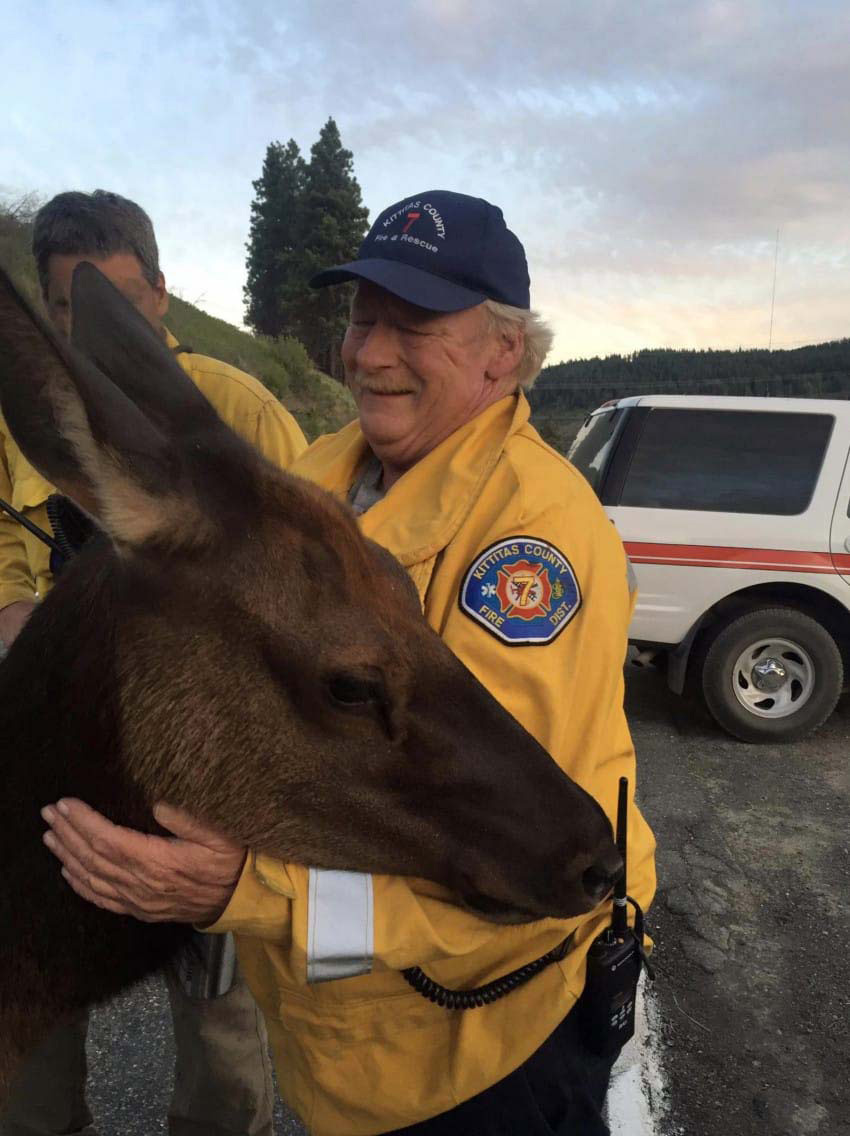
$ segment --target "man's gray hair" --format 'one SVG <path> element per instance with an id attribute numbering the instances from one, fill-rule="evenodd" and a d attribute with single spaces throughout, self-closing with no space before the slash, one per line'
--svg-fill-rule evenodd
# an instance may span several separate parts
<path id="1" fill-rule="evenodd" d="M 144 277 L 153 286 L 157 285 L 160 273 L 158 250 L 151 219 L 139 205 L 115 193 L 98 189 L 91 193 L 71 191 L 58 194 L 39 210 L 34 220 L 32 247 L 43 296 L 47 296 L 48 276 L 48 260 L 51 255 L 90 255 L 100 259 L 118 253 L 131 253 L 139 260 Z"/>
<path id="2" fill-rule="evenodd" d="M 526 390 L 531 389 L 541 369 L 552 344 L 554 334 L 548 325 L 538 313 L 532 310 L 522 309 L 487 299 L 484 303 L 492 331 L 497 334 L 501 333 L 514 334 L 519 327 L 524 330 L 524 351 L 516 372 L 517 384 Z"/>

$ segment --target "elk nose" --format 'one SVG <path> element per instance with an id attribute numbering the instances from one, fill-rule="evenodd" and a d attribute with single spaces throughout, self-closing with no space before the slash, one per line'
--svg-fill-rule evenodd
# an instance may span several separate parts
<path id="1" fill-rule="evenodd" d="M 611 851 L 584 871 L 582 881 L 584 888 L 589 897 L 596 903 L 600 902 L 610 893 L 622 871 L 623 866 L 621 857 L 617 849 L 612 847 Z"/>

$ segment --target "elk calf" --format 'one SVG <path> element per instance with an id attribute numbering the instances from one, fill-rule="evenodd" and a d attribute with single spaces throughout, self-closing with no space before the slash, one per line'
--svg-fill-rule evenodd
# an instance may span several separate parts
<path id="1" fill-rule="evenodd" d="M 159 799 L 187 809 L 246 845 L 311 866 L 427 877 L 451 888 L 490 918 L 508 920 L 574 915 L 593 907 L 617 860 L 603 812 L 488 693 L 426 625 L 406 574 L 389 554 L 362 538 L 348 510 L 329 495 L 269 465 L 223 424 L 146 322 L 91 265 L 81 264 L 74 273 L 72 345 L 66 343 L 22 301 L 6 277 L 0 275 L 0 398 L 8 425 L 32 464 L 99 521 L 104 535 L 88 546 L 33 616 L 0 668 L 0 727 L 4 772 L 0 851 L 5 876 L 0 917 L 0 1094 L 20 1056 L 66 1015 L 110 996 L 167 962 L 187 936 L 179 925 L 144 925 L 85 904 L 63 882 L 53 858 L 43 846 L 40 807 L 63 796 L 79 796 L 119 824 L 154 832 L 151 807 Z"/>

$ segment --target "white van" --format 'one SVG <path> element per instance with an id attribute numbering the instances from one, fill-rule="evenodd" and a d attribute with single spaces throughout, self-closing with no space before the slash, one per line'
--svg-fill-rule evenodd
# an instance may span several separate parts
<path id="1" fill-rule="evenodd" d="M 629 636 L 643 660 L 666 664 L 669 687 L 681 694 L 688 680 L 701 690 L 712 716 L 729 732 L 746 741 L 795 740 L 819 726 L 836 707 L 850 662 L 850 401 L 781 398 L 685 396 L 641 396 L 621 399 L 598 408 L 586 419 L 567 456 L 591 482 L 620 534 L 638 578 L 639 597 Z"/>

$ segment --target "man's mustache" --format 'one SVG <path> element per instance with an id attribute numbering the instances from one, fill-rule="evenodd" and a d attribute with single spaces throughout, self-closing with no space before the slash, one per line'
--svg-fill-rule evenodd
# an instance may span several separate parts
<path id="1" fill-rule="evenodd" d="M 394 380 L 386 375 L 379 378 L 359 372 L 355 372 L 348 377 L 348 384 L 353 393 L 365 390 L 371 393 L 388 395 L 399 394 L 408 394 L 415 393 L 416 387 L 407 379 L 400 379 Z"/>

